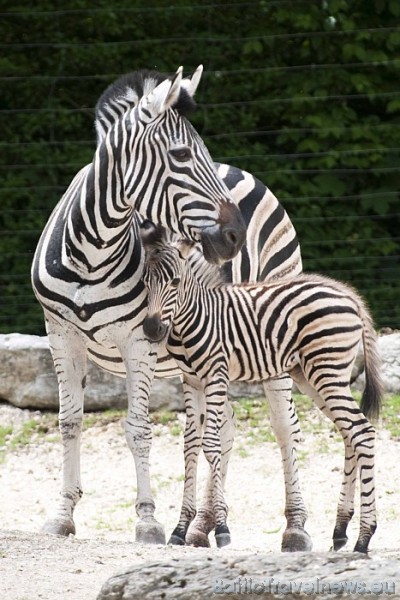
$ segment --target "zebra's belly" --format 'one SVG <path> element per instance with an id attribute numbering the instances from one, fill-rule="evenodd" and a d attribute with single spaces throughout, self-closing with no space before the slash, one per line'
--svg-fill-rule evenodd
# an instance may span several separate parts
<path id="1" fill-rule="evenodd" d="M 88 346 L 88 359 L 102 369 L 115 375 L 121 377 L 126 377 L 126 371 L 125 364 L 119 349 L 115 346 L 107 347 L 99 344 L 93 345 Z M 168 377 L 180 376 L 182 372 L 173 358 L 168 353 L 165 347 L 161 347 L 158 354 L 157 364 L 155 372 L 155 377 L 159 378 Z"/>

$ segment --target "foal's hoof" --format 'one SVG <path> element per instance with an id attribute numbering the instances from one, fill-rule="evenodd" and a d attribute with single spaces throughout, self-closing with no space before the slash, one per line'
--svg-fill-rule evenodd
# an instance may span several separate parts
<path id="1" fill-rule="evenodd" d="M 191 527 L 186 535 L 186 545 L 190 546 L 199 547 L 205 547 L 210 548 L 210 543 L 207 534 L 199 530 Z"/>
<path id="2" fill-rule="evenodd" d="M 368 552 L 369 539 L 367 540 L 358 540 L 354 548 L 354 552 L 358 552 L 363 554 L 367 554 Z"/>
<path id="3" fill-rule="evenodd" d="M 74 522 L 72 518 L 58 519 L 55 518 L 47 520 L 41 529 L 42 532 L 45 533 L 67 537 L 71 534 L 75 535 L 76 531 Z"/>
<path id="4" fill-rule="evenodd" d="M 312 551 L 312 541 L 309 535 L 306 531 L 302 529 L 293 528 L 289 528 L 285 530 L 282 539 L 282 543 L 281 548 L 282 552 L 289 552 L 308 551 Z"/>
<path id="5" fill-rule="evenodd" d="M 140 543 L 147 544 L 158 544 L 165 545 L 166 541 L 165 532 L 163 526 L 154 519 L 146 521 L 139 521 L 136 526 L 136 531 L 135 540 Z"/>
<path id="6" fill-rule="evenodd" d="M 175 534 L 171 534 L 170 538 L 168 542 L 168 545 L 178 545 L 182 546 L 186 544 L 185 539 Z"/>
<path id="7" fill-rule="evenodd" d="M 346 536 L 338 538 L 333 538 L 333 549 L 334 551 L 338 551 L 343 547 L 345 546 L 348 540 L 348 537 Z"/>

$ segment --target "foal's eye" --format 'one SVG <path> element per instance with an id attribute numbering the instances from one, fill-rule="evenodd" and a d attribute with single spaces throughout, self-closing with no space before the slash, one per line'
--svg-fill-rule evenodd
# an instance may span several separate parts
<path id="1" fill-rule="evenodd" d="M 180 278 L 178 277 L 174 278 L 173 278 L 171 282 L 172 287 L 176 287 L 178 286 L 180 282 Z"/>
<path id="2" fill-rule="evenodd" d="M 177 161 L 181 162 L 185 162 L 191 159 L 191 152 L 189 148 L 187 147 L 180 147 L 182 148 L 178 148 L 172 149 L 171 148 L 170 153 Z"/>

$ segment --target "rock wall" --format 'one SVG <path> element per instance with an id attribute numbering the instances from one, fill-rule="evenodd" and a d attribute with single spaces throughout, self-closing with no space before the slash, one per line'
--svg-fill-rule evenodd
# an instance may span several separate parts
<path id="1" fill-rule="evenodd" d="M 2 367 L 2 376 L 0 380 L 0 399 L 22 408 L 34 408 L 50 410 L 58 410 L 58 388 L 47 337 L 15 334 L 0 335 L 0 363 Z M 90 411 L 111 408 L 125 408 L 127 404 L 125 385 L 125 379 L 114 376 L 100 369 L 91 363 L 88 364 L 87 386 L 85 392 L 85 410 Z M 379 348 L 383 362 L 382 373 L 387 393 L 400 393 L 400 332 L 393 332 L 379 337 Z M 179 378 L 155 379 L 150 400 L 150 410 L 162 409 L 172 411 L 183 410 L 183 395 Z M 240 383 L 230 385 L 230 393 L 232 397 L 248 396 L 255 397 L 263 395 L 262 385 Z M 363 389 L 364 383 L 362 354 L 360 352 L 353 374 L 355 389 Z"/>

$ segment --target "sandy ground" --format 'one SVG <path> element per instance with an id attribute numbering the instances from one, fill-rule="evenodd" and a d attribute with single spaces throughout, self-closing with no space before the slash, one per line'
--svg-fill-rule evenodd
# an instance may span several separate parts
<path id="1" fill-rule="evenodd" d="M 137 545 L 134 541 L 135 515 L 133 507 L 135 492 L 135 479 L 133 461 L 126 445 L 121 421 L 103 424 L 95 421 L 84 433 L 82 444 L 82 474 L 84 495 L 75 512 L 77 534 L 66 539 L 38 533 L 42 524 L 50 514 L 58 493 L 61 452 L 57 431 L 51 431 L 42 439 L 32 440 L 31 444 L 7 451 L 5 460 L 0 466 L 0 496 L 1 526 L 0 549 L 0 600 L 78 600 L 95 598 L 105 580 L 114 573 L 132 565 L 149 560 L 183 556 L 188 557 L 223 552 L 235 555 L 247 552 L 279 552 L 281 536 L 284 528 L 284 495 L 279 450 L 274 442 L 250 443 L 245 431 L 237 437 L 226 488 L 226 495 L 230 510 L 228 523 L 232 533 L 232 546 L 219 550 Z M 342 472 L 342 443 L 327 427 L 317 434 L 305 433 L 299 452 L 302 488 L 309 513 L 307 529 L 313 540 L 315 551 L 329 551 Z M 386 431 L 378 432 L 377 455 L 377 478 L 379 525 L 371 544 L 371 556 L 400 558 L 400 441 L 390 439 Z M 172 435 L 170 426 L 155 425 L 151 458 L 151 468 L 158 520 L 165 525 L 168 538 L 178 516 L 183 484 L 182 435 Z M 31 418 L 41 419 L 39 414 L 0 404 L 0 426 L 10 422 L 17 424 Z M 358 518 L 357 512 L 349 531 L 349 551 L 357 538 Z M 203 462 L 200 481 L 204 481 L 206 470 Z"/>

